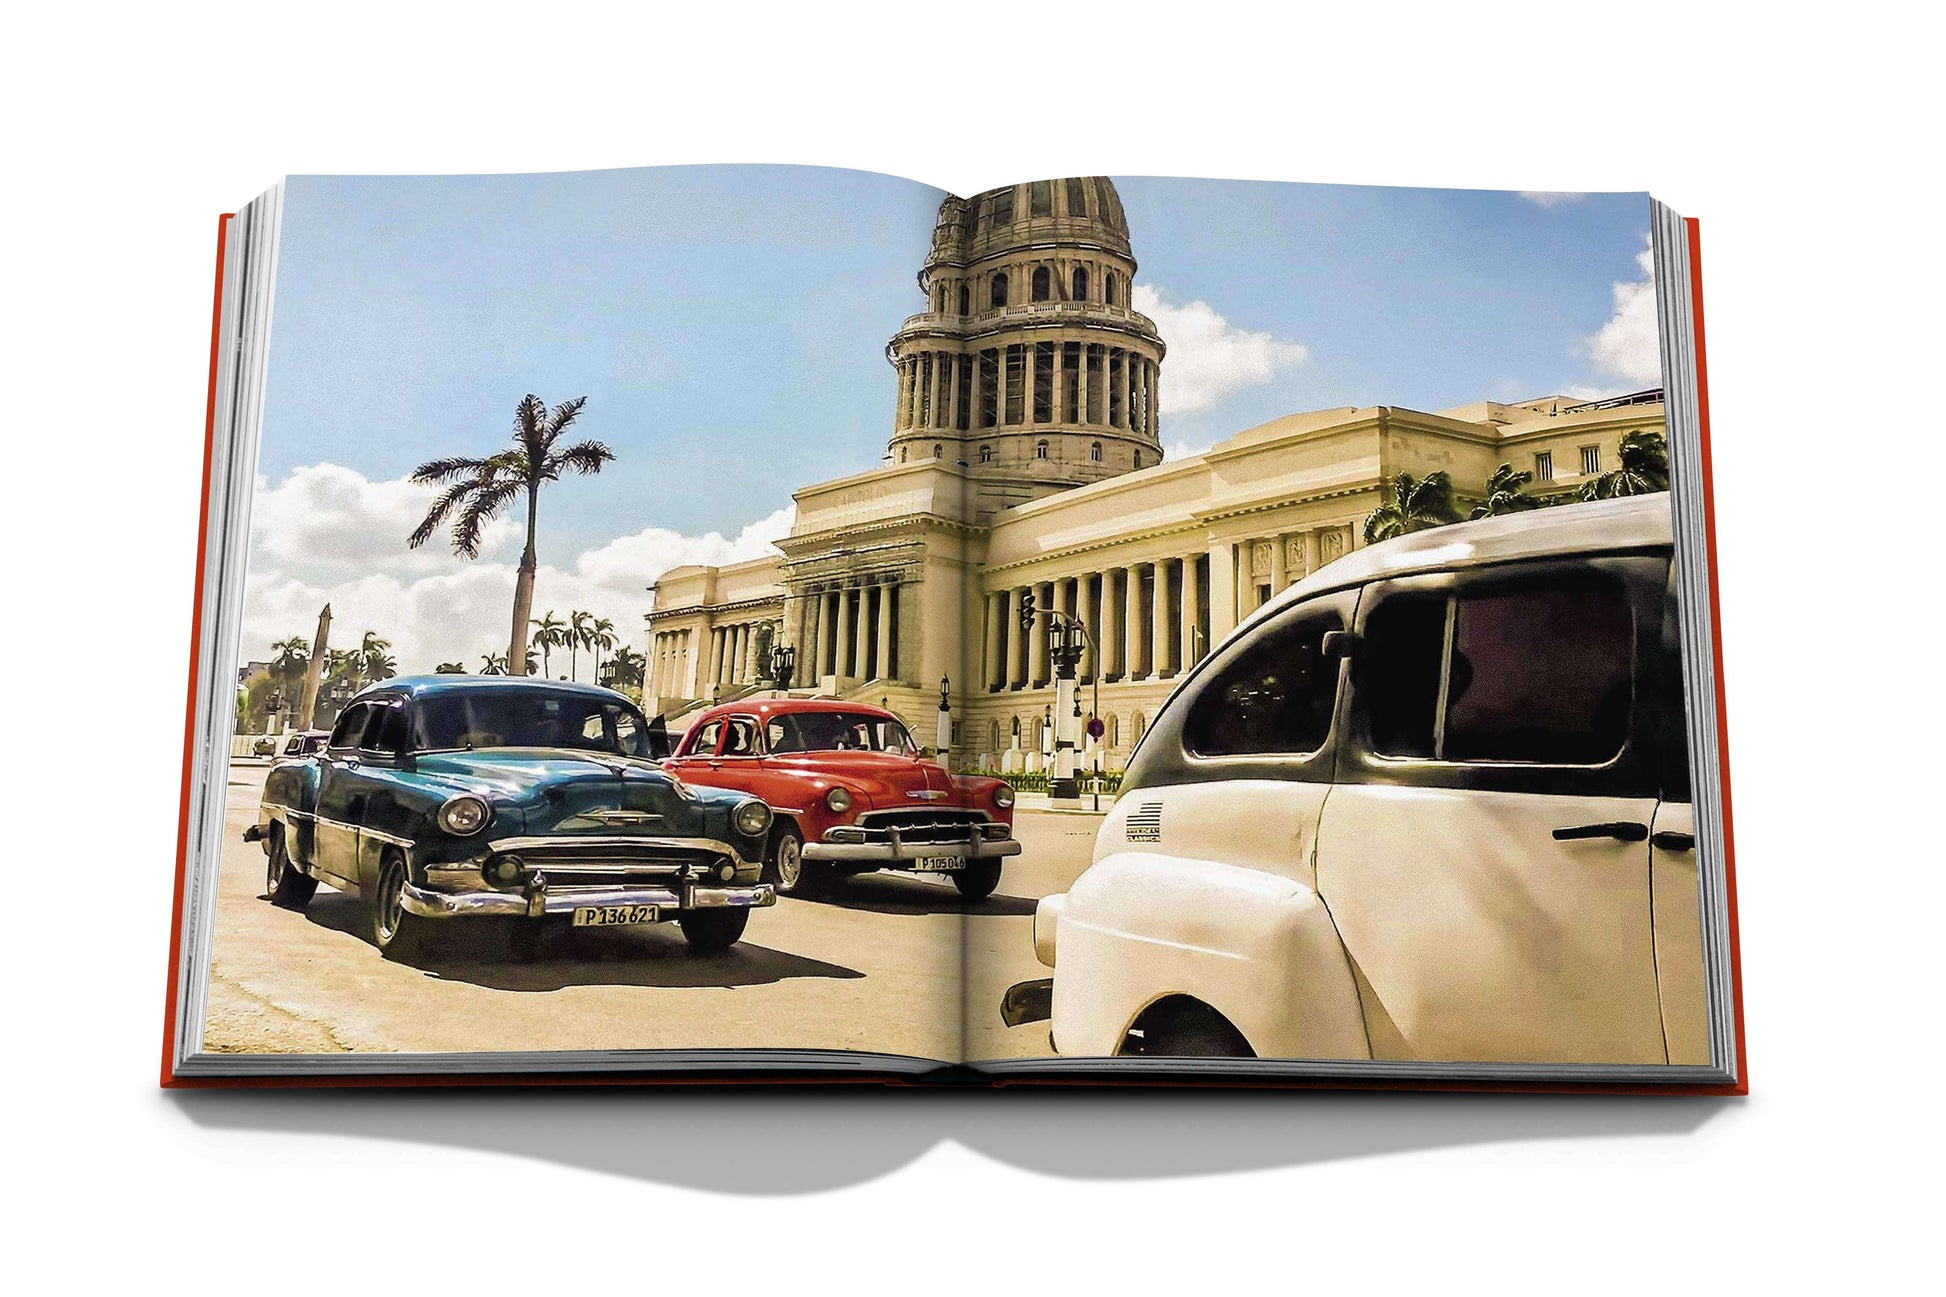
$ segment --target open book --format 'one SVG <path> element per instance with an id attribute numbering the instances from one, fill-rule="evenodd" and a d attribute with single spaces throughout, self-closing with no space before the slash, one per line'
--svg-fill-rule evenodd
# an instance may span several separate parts
<path id="1" fill-rule="evenodd" d="M 222 221 L 164 1083 L 457 1075 L 1273 1081 L 1744 1090 L 1711 541 L 1696 227 L 1644 195 L 1546 195 L 1092 177 L 1029 182 L 962 198 L 897 178 L 813 168 L 701 167 L 537 176 L 289 179 Z"/>

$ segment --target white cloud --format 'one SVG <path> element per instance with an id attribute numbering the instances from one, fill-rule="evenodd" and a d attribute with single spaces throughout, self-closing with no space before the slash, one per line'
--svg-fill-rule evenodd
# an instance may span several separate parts
<path id="1" fill-rule="evenodd" d="M 1587 197 L 1585 193 L 1569 191 L 1520 191 L 1520 197 L 1544 209 L 1549 209 L 1579 203 Z"/>
<path id="2" fill-rule="evenodd" d="M 333 609 L 332 645 L 354 645 L 366 628 L 390 639 L 401 673 L 428 672 L 441 661 L 456 660 L 476 670 L 483 654 L 506 652 L 516 571 L 519 524 L 509 519 L 491 524 L 481 558 L 467 562 L 452 555 L 441 537 L 415 552 L 407 549 L 404 540 L 423 515 L 432 493 L 405 480 L 373 481 L 337 465 L 300 467 L 274 486 L 260 481 L 252 521 L 253 546 L 243 608 L 243 660 L 267 657 L 269 643 L 295 632 L 310 637 L 320 608 L 328 601 Z M 728 564 L 774 552 L 773 541 L 789 531 L 795 508 L 790 505 L 742 528 L 734 538 L 712 532 L 697 537 L 653 527 L 584 551 L 565 568 L 543 564 L 536 576 L 534 615 L 580 609 L 611 620 L 618 638 L 640 650 L 649 585 L 672 567 L 688 564 Z M 550 665 L 556 676 L 568 672 L 568 658 L 558 652 Z M 588 654 L 581 654 L 580 678 L 592 679 Z"/>
<path id="3" fill-rule="evenodd" d="M 1161 389 L 1161 412 L 1166 415 L 1188 414 L 1211 408 L 1239 389 L 1269 382 L 1280 369 L 1306 362 L 1309 351 L 1299 343 L 1275 338 L 1269 331 L 1255 332 L 1238 328 L 1201 299 L 1177 306 L 1164 300 L 1162 289 L 1140 283 L 1133 288 L 1133 307 L 1153 319 L 1168 349 Z"/>
<path id="4" fill-rule="evenodd" d="M 1588 355 L 1602 371 L 1638 388 L 1653 387 L 1662 381 L 1652 253 L 1646 243 L 1637 260 L 1642 279 L 1613 284 L 1613 312 L 1609 321 L 1585 342 Z"/>

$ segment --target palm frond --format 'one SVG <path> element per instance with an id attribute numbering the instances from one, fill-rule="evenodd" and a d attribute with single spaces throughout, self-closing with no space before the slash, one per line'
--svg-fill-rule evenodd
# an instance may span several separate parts
<path id="1" fill-rule="evenodd" d="M 417 549 L 435 534 L 456 505 L 470 493 L 479 489 L 483 478 L 476 477 L 451 485 L 437 497 L 420 523 L 407 539 L 409 548 Z"/>
<path id="2" fill-rule="evenodd" d="M 556 437 L 573 423 L 587 403 L 587 396 L 572 398 L 557 405 L 548 420 L 549 430 Z"/>
<path id="3" fill-rule="evenodd" d="M 413 470 L 409 479 L 422 485 L 443 482 L 463 473 L 476 473 L 486 466 L 487 461 L 476 457 L 455 456 L 426 461 Z"/>
<path id="4" fill-rule="evenodd" d="M 522 488 L 521 482 L 499 477 L 489 483 L 485 483 L 469 497 L 453 529 L 454 553 L 472 559 L 478 556 L 481 535 L 484 525 L 512 500 Z"/>
<path id="5" fill-rule="evenodd" d="M 571 469 L 581 474 L 588 475 L 599 473 L 603 465 L 615 459 L 615 453 L 604 443 L 597 441 L 585 441 L 549 455 L 544 464 L 543 476 L 548 479 L 557 478 L 564 469 Z"/>

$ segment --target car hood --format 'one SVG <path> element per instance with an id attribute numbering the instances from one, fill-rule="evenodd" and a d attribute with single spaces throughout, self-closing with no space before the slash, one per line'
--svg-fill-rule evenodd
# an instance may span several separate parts
<path id="1" fill-rule="evenodd" d="M 915 808 L 930 806 L 963 806 L 969 804 L 969 793 L 937 762 L 886 753 L 859 752 L 774 755 L 766 759 L 768 767 L 833 784 L 842 784 L 849 791 L 868 800 L 872 809 Z"/>
<path id="2" fill-rule="evenodd" d="M 629 833 L 719 836 L 728 807 L 743 799 L 735 794 L 687 786 L 655 763 L 641 759 L 565 750 L 504 748 L 421 755 L 414 764 L 418 773 L 451 783 L 456 791 L 469 791 L 488 797 L 499 809 L 518 809 L 518 826 L 506 825 L 526 833 Z"/>

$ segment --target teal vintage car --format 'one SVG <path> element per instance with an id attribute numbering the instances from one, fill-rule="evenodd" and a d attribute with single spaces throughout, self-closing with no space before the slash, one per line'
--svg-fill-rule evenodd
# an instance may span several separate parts
<path id="1" fill-rule="evenodd" d="M 267 896 L 275 905 L 302 910 L 321 881 L 365 899 L 369 937 L 388 957 L 412 958 L 451 921 L 496 917 L 515 922 L 516 942 L 548 923 L 581 927 L 676 922 L 693 949 L 719 951 L 741 939 L 751 910 L 775 904 L 774 889 L 759 880 L 772 815 L 763 801 L 744 794 L 687 785 L 656 763 L 667 742 L 625 695 L 589 686 L 506 677 L 442 675 L 391 679 L 357 694 L 338 717 L 323 752 L 272 766 L 255 823 L 243 833 L 267 852 Z"/>

